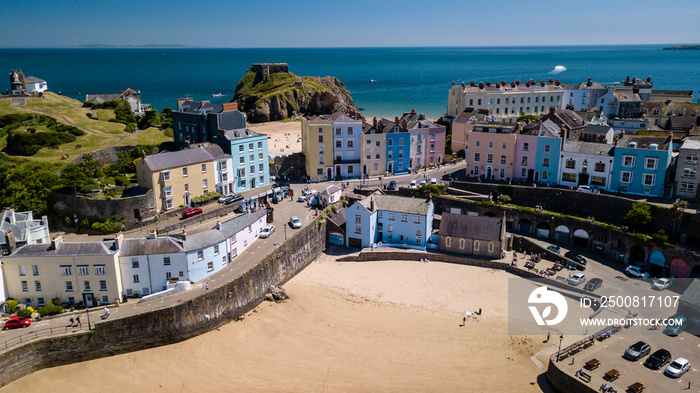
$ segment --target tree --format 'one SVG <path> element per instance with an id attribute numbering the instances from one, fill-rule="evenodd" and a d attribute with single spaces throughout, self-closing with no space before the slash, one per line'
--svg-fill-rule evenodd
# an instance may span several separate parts
<path id="1" fill-rule="evenodd" d="M 526 114 L 523 112 L 521 112 L 519 116 L 518 116 L 516 120 L 517 122 L 528 121 L 535 121 L 540 119 L 535 115 L 531 115 Z"/>
<path id="2" fill-rule="evenodd" d="M 688 205 L 687 201 L 678 201 L 680 202 L 673 203 L 671 209 L 669 210 L 669 214 L 672 220 L 672 239 L 675 239 L 676 235 L 676 226 L 680 230 L 682 219 L 685 213 L 684 211 Z"/>
<path id="3" fill-rule="evenodd" d="M 58 177 L 53 173 L 53 169 L 50 165 L 34 162 L 6 160 L 2 155 L 0 158 L 0 206 L 11 206 L 20 211 L 26 210 L 30 210 L 39 216 L 47 213 L 48 209 L 51 189 L 58 183 Z"/>
<path id="4" fill-rule="evenodd" d="M 60 180 L 62 185 L 67 188 L 72 188 L 77 195 L 77 190 L 82 188 L 91 182 L 91 179 L 88 175 L 79 164 L 66 164 L 61 170 Z"/>
<path id="5" fill-rule="evenodd" d="M 628 211 L 624 218 L 628 222 L 630 227 L 635 231 L 642 232 L 651 221 L 652 220 L 651 211 L 651 207 L 645 202 L 638 202 L 633 204 L 632 208 Z"/>

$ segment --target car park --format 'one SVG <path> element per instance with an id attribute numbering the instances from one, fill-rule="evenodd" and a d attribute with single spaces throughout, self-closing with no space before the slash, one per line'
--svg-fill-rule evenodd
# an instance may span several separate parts
<path id="1" fill-rule="evenodd" d="M 660 278 L 656 280 L 655 280 L 653 284 L 652 285 L 652 289 L 661 291 L 669 287 L 672 283 L 671 279 L 667 278 Z"/>
<path id="2" fill-rule="evenodd" d="M 577 191 L 579 191 L 589 193 L 593 193 L 594 191 L 590 186 L 582 185 L 577 187 Z"/>
<path id="3" fill-rule="evenodd" d="M 186 218 L 194 216 L 203 213 L 202 209 L 198 208 L 189 208 L 191 209 L 186 209 L 182 214 L 182 218 Z"/>
<path id="4" fill-rule="evenodd" d="M 650 353 L 651 349 L 650 345 L 643 341 L 638 341 L 627 349 L 622 357 L 628 358 L 627 359 L 635 361 L 645 356 Z"/>
<path id="5" fill-rule="evenodd" d="M 596 290 L 602 286 L 603 280 L 599 278 L 593 278 L 585 285 L 584 289 L 592 292 Z"/>
<path id="6" fill-rule="evenodd" d="M 261 230 L 259 237 L 264 238 L 268 238 L 275 230 L 275 226 L 271 224 L 270 224 L 266 226 Z"/>
<path id="7" fill-rule="evenodd" d="M 31 319 L 27 318 L 17 317 L 13 317 L 8 319 L 5 323 L 3 327 L 3 330 L 7 329 L 24 328 L 28 327 L 32 324 Z"/>
<path id="8" fill-rule="evenodd" d="M 551 245 L 546 248 L 546 249 L 557 254 L 559 254 L 561 250 L 561 248 L 557 246 L 553 245 Z"/>
<path id="9" fill-rule="evenodd" d="M 667 324 L 665 329 L 664 329 L 663 333 L 670 336 L 675 336 L 679 335 L 683 331 L 684 331 L 687 326 L 687 319 L 684 317 L 679 315 L 675 315 L 668 319 L 673 320 L 674 324 Z"/>
<path id="10" fill-rule="evenodd" d="M 392 190 L 390 191 L 396 190 L 397 186 L 397 185 L 396 181 L 391 180 L 387 188 L 387 190 Z"/>
<path id="11" fill-rule="evenodd" d="M 643 279 L 649 278 L 649 274 L 644 271 L 641 267 L 630 265 L 625 269 L 625 273 L 633 277 L 640 278 L 645 278 Z"/>
<path id="12" fill-rule="evenodd" d="M 297 216 L 292 216 L 290 219 L 289 223 L 291 227 L 295 229 L 303 227 L 301 222 Z"/>
<path id="13" fill-rule="evenodd" d="M 690 363 L 686 358 L 679 357 L 674 360 L 666 367 L 665 374 L 671 377 L 677 378 L 684 374 L 690 367 Z"/>
<path id="14" fill-rule="evenodd" d="M 572 251 L 570 251 L 565 254 L 565 258 L 566 257 L 575 261 L 582 265 L 586 265 L 587 262 L 585 258 L 579 254 Z"/>
<path id="15" fill-rule="evenodd" d="M 651 369 L 655 370 L 659 369 L 671 361 L 671 354 L 668 350 L 664 349 L 659 349 L 652 354 L 645 362 L 644 365 Z"/>
<path id="16" fill-rule="evenodd" d="M 586 281 L 586 278 L 584 273 L 574 273 L 569 280 L 569 284 L 576 286 Z"/>
<path id="17" fill-rule="evenodd" d="M 410 189 L 414 189 L 417 188 L 417 182 L 416 180 L 412 180 L 410 183 L 409 187 Z"/>

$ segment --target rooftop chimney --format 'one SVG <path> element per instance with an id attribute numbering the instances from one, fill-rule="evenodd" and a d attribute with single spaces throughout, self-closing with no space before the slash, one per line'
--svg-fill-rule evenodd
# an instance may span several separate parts
<path id="1" fill-rule="evenodd" d="M 496 84 L 496 88 L 500 88 L 501 84 L 500 86 L 500 83 L 497 82 Z"/>
<path id="2" fill-rule="evenodd" d="M 506 81 L 504 80 L 503 79 L 500 83 L 502 84 L 500 85 L 504 85 L 502 86 L 506 85 Z"/>
<path id="3" fill-rule="evenodd" d="M 479 89 L 483 89 L 484 88 L 484 84 L 483 82 L 479 82 Z"/>
<path id="4" fill-rule="evenodd" d="M 394 123 L 398 125 L 399 124 L 399 120 L 398 116 L 395 116 Z"/>
<path id="5" fill-rule="evenodd" d="M 651 78 L 649 75 L 646 80 L 648 83 L 651 83 Z"/>
<path id="6" fill-rule="evenodd" d="M 238 110 L 238 105 L 237 101 L 230 101 L 232 102 L 224 103 L 222 105 L 222 111 L 226 112 L 227 111 L 231 111 Z"/>
<path id="7" fill-rule="evenodd" d="M 556 112 L 556 110 L 554 106 L 551 106 L 549 109 L 549 114 L 550 116 L 554 116 Z"/>
<path id="8" fill-rule="evenodd" d="M 489 81 L 487 81 L 486 84 L 487 87 L 490 87 L 491 86 L 491 82 Z"/>
<path id="9" fill-rule="evenodd" d="M 374 212 L 374 202 L 373 197 L 370 197 L 370 211 Z"/>
<path id="10" fill-rule="evenodd" d="M 145 150 L 142 149 L 141 152 L 141 157 L 145 159 L 146 158 L 146 154 Z"/>
<path id="11" fill-rule="evenodd" d="M 548 83 L 550 84 L 554 83 L 554 80 L 551 78 L 549 78 Z"/>
<path id="12" fill-rule="evenodd" d="M 555 84 L 556 86 L 560 86 L 561 83 L 559 79 L 557 79 L 556 81 L 555 79 Z"/>
<path id="13" fill-rule="evenodd" d="M 470 84 L 471 87 L 474 87 L 475 86 L 475 82 L 473 81 L 471 81 Z"/>
<path id="14" fill-rule="evenodd" d="M 16 240 L 13 232 L 11 228 L 5 232 L 5 234 L 7 247 L 10 254 L 12 254 L 16 249 Z"/>
<path id="15" fill-rule="evenodd" d="M 411 110 L 411 114 L 414 114 L 415 115 L 416 113 L 416 109 L 415 108 Z"/>
<path id="16" fill-rule="evenodd" d="M 514 88 L 516 86 L 515 82 L 511 82 L 511 88 Z"/>
<path id="17" fill-rule="evenodd" d="M 425 116 L 422 112 L 419 116 L 420 121 L 421 120 L 424 120 L 425 118 Z"/>
<path id="18" fill-rule="evenodd" d="M 181 232 L 182 236 L 182 240 L 185 241 L 187 240 L 187 237 L 185 229 L 183 228 Z"/>
<path id="19" fill-rule="evenodd" d="M 628 83 L 630 82 L 630 78 L 631 77 L 627 76 L 625 82 Z"/>
<path id="20" fill-rule="evenodd" d="M 121 249 L 122 244 L 124 239 L 123 233 L 120 231 L 119 231 L 116 236 L 115 240 L 117 248 L 117 249 Z"/>
<path id="21" fill-rule="evenodd" d="M 462 82 L 461 84 L 462 88 L 465 88 L 465 82 Z"/>
<path id="22" fill-rule="evenodd" d="M 373 126 L 376 130 L 377 126 L 377 119 L 375 116 L 373 119 Z"/>
<path id="23" fill-rule="evenodd" d="M 530 81 L 526 82 L 525 86 L 528 87 L 530 87 L 530 82 L 528 82 Z"/>
<path id="24" fill-rule="evenodd" d="M 63 241 L 62 237 L 60 234 L 56 234 L 52 237 L 51 241 L 52 243 L 52 247 L 55 251 L 57 249 L 58 245 L 62 243 Z"/>
<path id="25" fill-rule="evenodd" d="M 407 120 L 405 119 L 403 119 L 401 123 L 401 127 L 405 129 L 407 129 Z"/>
<path id="26" fill-rule="evenodd" d="M 452 86 L 455 86 L 456 85 L 455 81 L 452 81 Z"/>
<path id="27" fill-rule="evenodd" d="M 516 80 L 515 83 L 516 85 L 520 85 L 521 81 L 520 83 L 520 80 Z"/>
<path id="28" fill-rule="evenodd" d="M 157 237 L 157 233 L 155 229 L 151 229 L 148 234 L 147 239 L 156 239 Z"/>
<path id="29" fill-rule="evenodd" d="M 638 86 L 634 86 L 633 89 L 633 94 L 638 94 L 639 92 L 639 88 Z"/>
<path id="30" fill-rule="evenodd" d="M 546 84 L 545 81 L 541 81 L 540 84 L 543 88 Z"/>
<path id="31" fill-rule="evenodd" d="M 219 220 L 216 221 L 215 229 L 220 230 L 221 230 L 221 224 Z"/>

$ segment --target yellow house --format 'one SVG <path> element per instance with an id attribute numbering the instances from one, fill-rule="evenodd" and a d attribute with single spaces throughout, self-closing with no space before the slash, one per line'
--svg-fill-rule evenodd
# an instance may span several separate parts
<path id="1" fill-rule="evenodd" d="M 302 150 L 306 159 L 306 172 L 311 180 L 329 180 L 333 178 L 333 169 L 334 165 L 333 154 L 333 122 L 331 119 L 327 120 L 317 116 L 313 116 L 308 119 L 302 118 L 301 126 L 302 144 Z"/>
<path id="2" fill-rule="evenodd" d="M 149 189 L 153 189 L 154 207 L 159 211 L 166 211 L 184 205 L 190 205 L 191 198 L 203 195 L 216 191 L 217 174 L 221 169 L 220 161 L 230 160 L 230 156 L 225 154 L 219 146 L 213 145 L 204 147 L 189 149 L 173 152 L 169 152 L 148 156 L 143 156 L 136 165 L 136 170 L 139 186 Z"/>
<path id="3" fill-rule="evenodd" d="M 89 307 L 120 302 L 122 289 L 117 253 L 124 236 L 119 235 L 115 240 L 96 242 L 83 242 L 77 243 L 63 242 L 61 236 L 55 236 L 50 244 L 27 244 L 9 256 L 3 257 L 3 267 L 8 295 L 20 303 L 24 303 L 28 306 L 41 307 L 54 298 L 59 298 L 61 303 L 77 304 L 81 302 Z"/>

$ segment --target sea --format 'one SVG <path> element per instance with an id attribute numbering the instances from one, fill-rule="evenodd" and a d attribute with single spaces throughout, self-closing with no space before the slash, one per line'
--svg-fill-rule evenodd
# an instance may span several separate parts
<path id="1" fill-rule="evenodd" d="M 498 81 L 558 79 L 571 85 L 583 82 L 589 77 L 605 85 L 622 81 L 627 77 L 651 77 L 657 89 L 693 89 L 696 99 L 700 85 L 700 50 L 664 51 L 662 45 L 626 45 L 620 46 L 479 47 L 326 48 L 308 48 L 236 49 L 229 48 L 125 49 L 108 48 L 0 49 L 0 70 L 21 69 L 26 76 L 34 76 L 46 80 L 50 90 L 83 101 L 86 94 L 116 93 L 128 87 L 142 92 L 142 101 L 161 111 L 164 107 L 175 108 L 177 98 L 185 97 L 216 102 L 229 102 L 233 97 L 236 84 L 254 62 L 288 62 L 290 71 L 298 75 L 335 76 L 349 89 L 355 103 L 366 116 L 394 117 L 413 109 L 435 120 L 446 112 L 448 91 L 452 83 Z"/>

